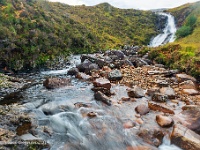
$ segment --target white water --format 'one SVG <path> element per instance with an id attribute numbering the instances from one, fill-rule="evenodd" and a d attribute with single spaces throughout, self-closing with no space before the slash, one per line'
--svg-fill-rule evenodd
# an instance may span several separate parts
<path id="1" fill-rule="evenodd" d="M 159 146 L 159 150 L 183 150 L 178 147 L 174 145 L 171 145 L 171 143 L 169 137 L 167 135 L 163 138 L 163 142 L 162 145 Z"/>
<path id="2" fill-rule="evenodd" d="M 159 13 L 159 15 L 165 16 L 167 17 L 167 21 L 166 26 L 163 31 L 164 32 L 160 34 L 153 38 L 153 39 L 150 43 L 150 47 L 156 47 L 167 43 L 172 42 L 175 40 L 175 34 L 177 29 L 176 28 L 174 17 L 172 15 L 165 13 Z"/>

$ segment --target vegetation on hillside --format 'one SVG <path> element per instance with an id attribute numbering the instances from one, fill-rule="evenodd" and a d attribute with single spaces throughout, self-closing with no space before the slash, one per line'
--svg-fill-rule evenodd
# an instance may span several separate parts
<path id="1" fill-rule="evenodd" d="M 71 53 L 91 53 L 99 50 L 103 50 L 117 48 L 125 44 L 147 45 L 151 37 L 156 34 L 156 29 L 155 25 L 156 15 L 152 12 L 129 9 L 128 10 L 115 8 L 106 3 L 91 7 L 82 5 L 83 6 L 70 6 L 65 4 L 48 2 L 44 0 L 0 0 L 0 68 L 7 66 L 8 68 L 16 70 L 36 68 L 47 63 L 51 63 L 55 61 L 55 59 L 61 60 Z"/>
<path id="2" fill-rule="evenodd" d="M 196 3 L 187 4 L 173 9 L 167 10 L 175 16 L 179 28 L 176 33 L 177 37 L 176 42 L 172 43 L 152 49 L 149 54 L 150 58 L 155 60 L 159 63 L 162 63 L 172 68 L 177 68 L 181 71 L 184 71 L 191 74 L 200 80 L 200 26 L 200 2 L 196 2 Z"/>

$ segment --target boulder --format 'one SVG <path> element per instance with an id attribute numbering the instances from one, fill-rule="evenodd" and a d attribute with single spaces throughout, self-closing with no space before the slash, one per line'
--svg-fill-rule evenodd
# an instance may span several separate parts
<path id="1" fill-rule="evenodd" d="M 192 89 L 196 90 L 196 86 L 192 80 L 188 80 L 183 82 L 182 81 L 179 85 L 179 88 L 186 89 Z"/>
<path id="2" fill-rule="evenodd" d="M 116 69 L 112 71 L 108 74 L 108 79 L 112 81 L 121 80 L 122 78 L 122 73 L 120 72 L 121 71 Z"/>
<path id="3" fill-rule="evenodd" d="M 123 124 L 123 126 L 125 129 L 129 129 L 134 127 L 135 125 L 136 127 L 136 123 L 134 121 L 130 120 L 126 120 Z"/>
<path id="4" fill-rule="evenodd" d="M 192 95 L 198 95 L 199 93 L 197 90 L 193 89 L 183 89 L 182 92 L 183 94 Z"/>
<path id="5" fill-rule="evenodd" d="M 140 87 L 138 86 L 133 87 L 135 88 L 129 89 L 128 90 L 128 96 L 134 98 L 141 98 L 145 96 L 144 90 Z"/>
<path id="6" fill-rule="evenodd" d="M 96 79 L 93 83 L 94 87 L 101 87 L 106 89 L 110 89 L 111 88 L 111 84 L 109 80 L 105 78 L 100 78 Z"/>
<path id="7" fill-rule="evenodd" d="M 145 114 L 149 113 L 150 110 L 147 105 L 143 104 L 138 105 L 135 109 L 135 111 L 141 115 L 145 115 Z"/>
<path id="8" fill-rule="evenodd" d="M 193 77 L 189 75 L 185 74 L 176 74 L 176 78 L 178 79 L 179 83 L 189 80 L 192 80 L 190 81 L 196 82 L 196 79 Z"/>
<path id="9" fill-rule="evenodd" d="M 99 91 L 94 94 L 94 98 L 98 101 L 101 101 L 106 104 L 110 106 L 111 106 L 112 102 L 109 98 L 110 97 L 108 97 L 101 92 Z"/>
<path id="10" fill-rule="evenodd" d="M 171 136 L 171 140 L 172 144 L 174 144 L 181 148 L 185 150 L 199 150 L 200 148 L 200 135 L 197 134 L 191 130 L 184 126 L 179 124 L 176 124 L 173 129 Z"/>
<path id="11" fill-rule="evenodd" d="M 122 51 L 118 50 L 110 50 L 112 51 L 107 51 L 106 50 L 105 55 L 109 56 L 112 60 L 123 60 L 125 57 L 124 53 Z"/>
<path id="12" fill-rule="evenodd" d="M 168 100 L 168 96 L 160 93 L 154 93 L 152 97 L 152 100 L 158 102 L 166 102 Z"/>
<path id="13" fill-rule="evenodd" d="M 91 76 L 81 72 L 79 72 L 76 76 L 76 78 L 86 80 L 91 80 L 93 78 Z"/>
<path id="14" fill-rule="evenodd" d="M 173 119 L 167 116 L 161 115 L 156 115 L 156 120 L 159 126 L 160 125 L 162 127 L 171 127 L 172 126 L 174 122 Z"/>
<path id="15" fill-rule="evenodd" d="M 86 59 L 87 60 L 83 60 L 85 61 L 83 62 L 80 64 L 79 64 L 76 66 L 80 72 L 84 72 L 85 73 L 87 71 L 89 71 L 89 67 L 92 63 L 92 62 Z"/>
<path id="16" fill-rule="evenodd" d="M 108 65 L 108 63 L 102 59 L 92 56 L 88 55 L 83 54 L 85 55 L 81 55 L 81 62 L 84 62 L 86 59 L 93 63 L 95 63 L 101 68 L 104 66 Z"/>
<path id="17" fill-rule="evenodd" d="M 171 114 L 175 114 L 173 110 L 167 106 L 162 104 L 160 104 L 153 102 L 148 102 L 148 106 L 151 110 L 158 111 Z"/>
<path id="18" fill-rule="evenodd" d="M 79 72 L 78 68 L 74 67 L 70 69 L 69 69 L 67 73 L 67 75 L 71 75 L 71 76 L 75 75 L 76 76 Z"/>
<path id="19" fill-rule="evenodd" d="M 62 87 L 70 85 L 70 79 L 68 78 L 58 78 L 54 77 L 56 78 L 48 78 L 43 82 L 43 86 L 44 86 L 48 89 L 53 89 Z"/>
<path id="20" fill-rule="evenodd" d="M 187 127 L 196 133 L 199 134 L 200 134 L 200 117 L 198 118 L 194 121 L 192 122 L 190 126 Z"/>
<path id="21" fill-rule="evenodd" d="M 165 95 L 168 96 L 169 99 L 174 99 L 176 94 L 175 93 L 174 89 L 170 87 L 163 87 L 160 89 L 160 93 Z"/>

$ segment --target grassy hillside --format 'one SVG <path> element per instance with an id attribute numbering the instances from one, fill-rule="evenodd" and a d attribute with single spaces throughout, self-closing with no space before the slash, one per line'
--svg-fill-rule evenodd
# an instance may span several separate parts
<path id="1" fill-rule="evenodd" d="M 115 8 L 106 3 L 91 7 L 81 6 L 70 6 L 65 4 L 48 2 L 44 0 L 0 0 L 0 68 L 7 66 L 11 69 L 17 70 L 34 68 L 43 65 L 47 62 L 52 63 L 56 58 L 63 59 L 67 55 L 71 53 L 89 53 L 101 50 L 117 48 L 125 44 L 147 45 L 151 37 L 156 34 L 156 26 L 155 28 L 156 16 L 152 12 L 129 9 L 128 10 Z"/>
<path id="2" fill-rule="evenodd" d="M 178 68 L 182 71 L 184 71 L 193 75 L 199 79 L 200 79 L 200 2 L 196 2 L 196 3 L 187 4 L 173 9 L 167 10 L 174 15 L 179 28 L 176 34 L 177 34 L 177 38 L 175 42 L 174 43 L 163 46 L 153 49 L 150 53 L 150 57 L 155 60 L 161 63 L 163 63 L 172 68 Z"/>

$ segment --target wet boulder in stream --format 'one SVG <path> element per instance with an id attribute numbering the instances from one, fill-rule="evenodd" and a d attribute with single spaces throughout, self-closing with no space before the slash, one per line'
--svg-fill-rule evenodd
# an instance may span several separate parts
<path id="1" fill-rule="evenodd" d="M 109 98 L 110 97 L 108 97 L 101 92 L 99 91 L 94 94 L 94 98 L 98 101 L 100 101 L 110 106 L 111 106 L 112 102 Z"/>
<path id="2" fill-rule="evenodd" d="M 48 89 L 53 89 L 62 87 L 70 85 L 70 79 L 68 78 L 59 78 L 53 77 L 55 78 L 48 78 L 43 82 L 43 86 L 44 86 Z"/>

